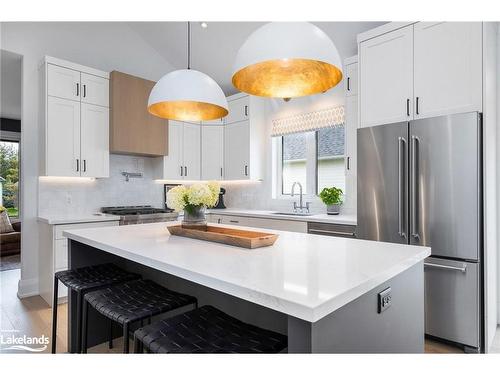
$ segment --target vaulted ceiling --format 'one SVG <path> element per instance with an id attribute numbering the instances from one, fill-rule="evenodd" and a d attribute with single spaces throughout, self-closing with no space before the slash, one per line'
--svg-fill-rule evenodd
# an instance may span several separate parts
<path id="1" fill-rule="evenodd" d="M 261 22 L 209 22 L 207 28 L 202 28 L 199 22 L 191 22 L 191 67 L 209 75 L 217 81 L 228 96 L 236 92 L 231 83 L 232 66 L 238 50 L 241 45 L 252 32 L 265 23 Z M 127 24 L 149 44 L 175 68 L 185 68 L 187 64 L 187 24 L 180 22 L 132 22 Z M 319 22 L 315 24 L 328 34 L 337 47 L 342 59 L 357 54 L 356 34 L 371 29 L 386 22 Z"/>

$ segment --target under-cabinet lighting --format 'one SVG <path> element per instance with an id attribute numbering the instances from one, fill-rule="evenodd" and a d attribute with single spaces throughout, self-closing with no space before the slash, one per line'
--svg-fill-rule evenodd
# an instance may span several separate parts
<path id="1" fill-rule="evenodd" d="M 253 185 L 260 184 L 263 180 L 221 180 L 223 181 L 216 181 L 219 182 L 221 186 L 242 185 Z M 202 183 L 206 183 L 214 180 L 170 180 L 158 179 L 153 182 L 160 184 L 187 184 Z"/>
<path id="2" fill-rule="evenodd" d="M 95 177 L 72 177 L 52 176 L 39 176 L 39 180 L 44 182 L 59 183 L 71 183 L 80 184 L 91 183 L 95 181 Z"/>

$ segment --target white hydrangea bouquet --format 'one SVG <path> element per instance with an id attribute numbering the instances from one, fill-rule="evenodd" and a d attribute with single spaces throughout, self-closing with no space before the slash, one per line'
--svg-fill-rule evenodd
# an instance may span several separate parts
<path id="1" fill-rule="evenodd" d="M 167 206 L 178 212 L 184 211 L 184 218 L 182 224 L 183 227 L 206 227 L 205 208 L 216 206 L 220 190 L 220 183 L 213 181 L 213 182 L 203 183 L 195 183 L 189 186 L 180 185 L 175 187 L 168 191 L 167 196 Z"/>

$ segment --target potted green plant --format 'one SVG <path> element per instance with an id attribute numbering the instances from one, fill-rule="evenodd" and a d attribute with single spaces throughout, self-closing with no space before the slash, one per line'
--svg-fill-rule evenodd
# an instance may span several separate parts
<path id="1" fill-rule="evenodd" d="M 340 188 L 333 187 L 329 188 L 325 188 L 320 192 L 319 196 L 322 201 L 327 207 L 327 215 L 338 215 L 340 212 L 340 208 L 342 201 L 343 192 Z"/>

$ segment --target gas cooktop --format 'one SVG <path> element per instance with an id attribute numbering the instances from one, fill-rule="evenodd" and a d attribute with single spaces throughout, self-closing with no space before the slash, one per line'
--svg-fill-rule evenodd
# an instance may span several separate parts
<path id="1" fill-rule="evenodd" d="M 105 207 L 101 208 L 101 212 L 108 214 L 121 216 L 130 215 L 142 215 L 162 213 L 170 213 L 174 211 L 171 209 L 165 209 L 155 208 L 146 204 L 145 206 L 127 206 Z"/>

